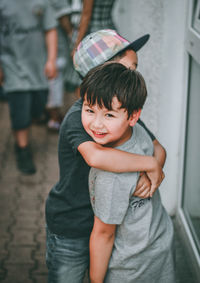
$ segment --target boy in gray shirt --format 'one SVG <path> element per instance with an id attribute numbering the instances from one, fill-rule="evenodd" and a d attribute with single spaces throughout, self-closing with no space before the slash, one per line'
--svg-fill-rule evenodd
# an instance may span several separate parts
<path id="1" fill-rule="evenodd" d="M 95 216 L 93 229 L 90 238 L 90 278 L 92 283 L 122 283 L 136 282 L 141 283 L 175 283 L 173 247 L 173 228 L 171 220 L 161 202 L 159 191 L 157 190 L 152 198 L 144 199 L 133 196 L 140 173 L 114 173 L 92 168 L 89 177 L 89 186 L 91 203 Z M 97 143 L 133 153 L 147 155 L 153 155 L 153 143 L 143 128 L 137 122 L 146 99 L 147 93 L 144 80 L 138 72 L 128 69 L 120 64 L 111 62 L 97 67 L 90 71 L 85 77 L 81 86 L 81 95 L 83 99 L 82 116 L 82 122 L 85 130 Z"/>

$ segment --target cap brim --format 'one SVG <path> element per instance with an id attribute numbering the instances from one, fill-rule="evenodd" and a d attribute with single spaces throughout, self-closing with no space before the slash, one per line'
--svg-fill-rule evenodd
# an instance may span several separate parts
<path id="1" fill-rule="evenodd" d="M 114 55 L 115 56 L 119 53 L 120 53 L 129 49 L 131 49 L 136 52 L 144 46 L 149 39 L 150 35 L 148 34 L 147 34 L 143 36 L 134 41 L 124 48 Z"/>

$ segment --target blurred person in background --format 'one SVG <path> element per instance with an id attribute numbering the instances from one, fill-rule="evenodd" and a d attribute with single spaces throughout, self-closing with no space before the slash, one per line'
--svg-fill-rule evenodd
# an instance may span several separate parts
<path id="1" fill-rule="evenodd" d="M 4 90 L 7 96 L 10 111 L 11 125 L 14 134 L 15 142 L 15 150 L 17 166 L 20 171 L 26 174 L 34 174 L 36 170 L 31 151 L 29 137 L 29 132 L 33 119 L 39 119 L 42 115 L 46 106 L 48 89 L 48 79 L 52 79 L 56 77 L 57 36 L 56 27 L 56 23 L 48 0 L 29 0 L 31 1 L 21 0 L 17 1 L 13 0 L 1 0 L 0 4 L 1 24 L 0 33 L 1 43 L 0 68 L 3 75 L 0 77 L 4 80 L 3 85 Z"/>
<path id="2" fill-rule="evenodd" d="M 57 71 L 57 76 L 54 78 L 49 80 L 48 83 L 49 89 L 48 93 L 47 106 L 47 118 L 48 116 L 47 128 L 52 131 L 58 132 L 59 131 L 63 116 L 62 111 L 63 102 L 64 94 L 64 78 L 67 66 L 67 65 L 71 59 L 70 57 L 69 40 L 69 36 L 66 36 L 65 29 L 61 25 L 61 24 L 57 19 L 57 10 L 59 6 L 59 2 L 54 0 L 50 0 L 50 2 L 54 11 L 55 19 L 57 23 L 58 47 L 56 63 Z"/>
<path id="3" fill-rule="evenodd" d="M 74 52 L 78 45 L 81 41 L 86 35 L 99 30 L 104 29 L 112 29 L 116 30 L 116 26 L 115 25 L 112 17 L 112 13 L 115 2 L 115 0 L 83 0 L 83 7 L 81 15 L 80 23 L 78 29 L 77 35 L 74 44 L 72 53 L 74 54 Z"/>
<path id="4" fill-rule="evenodd" d="M 73 48 L 77 33 L 80 21 L 81 14 L 82 8 L 82 1 L 80 0 L 50 0 L 50 2 L 55 11 L 56 17 L 65 36 L 65 40 L 67 40 L 67 49 L 65 53 L 65 57 L 67 61 L 67 63 L 65 67 L 64 76 L 64 81 L 65 89 L 70 92 L 75 90 L 76 87 L 80 82 L 79 76 L 77 74 L 74 69 L 71 54 L 71 52 Z"/>
<path id="5" fill-rule="evenodd" d="M 70 51 L 71 55 L 69 59 L 68 63 L 66 67 L 65 80 L 66 89 L 70 90 L 68 91 L 75 90 L 76 97 L 79 97 L 79 86 L 81 81 L 78 75 L 73 66 L 72 57 L 76 48 L 80 42 L 87 34 L 103 29 L 107 28 L 116 30 L 116 28 L 112 18 L 112 13 L 115 2 L 115 0 L 56 0 L 51 0 L 53 4 L 57 11 L 57 17 L 66 34 L 70 41 Z"/>
<path id="6" fill-rule="evenodd" d="M 83 0 L 83 7 L 80 21 L 76 35 L 76 37 L 74 37 L 74 40 L 72 48 L 72 57 L 77 47 L 82 40 L 86 35 L 99 30 L 106 29 L 112 29 L 116 30 L 116 27 L 113 21 L 112 14 L 113 9 L 115 1 L 116 0 Z M 75 82 L 76 90 L 76 96 L 79 97 L 79 86 L 81 82 L 76 73 L 74 76 L 76 78 Z M 74 71 L 71 72 L 74 73 Z"/>

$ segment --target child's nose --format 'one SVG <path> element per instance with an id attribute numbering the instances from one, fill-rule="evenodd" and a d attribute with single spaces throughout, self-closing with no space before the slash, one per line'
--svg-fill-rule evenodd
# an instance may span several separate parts
<path id="1" fill-rule="evenodd" d="M 102 119 L 98 118 L 96 118 L 93 122 L 93 126 L 97 129 L 103 128 L 103 124 Z"/>

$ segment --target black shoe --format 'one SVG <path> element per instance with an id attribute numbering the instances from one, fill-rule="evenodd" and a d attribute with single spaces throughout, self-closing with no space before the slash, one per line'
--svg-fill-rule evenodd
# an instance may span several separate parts
<path id="1" fill-rule="evenodd" d="M 22 172 L 26 174 L 32 174 L 36 173 L 36 169 L 34 164 L 33 161 L 31 152 L 29 146 L 22 148 L 17 145 L 15 145 L 15 150 L 17 165 L 18 169 Z"/>

